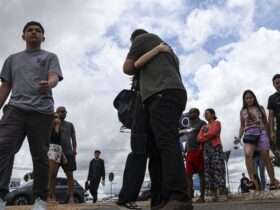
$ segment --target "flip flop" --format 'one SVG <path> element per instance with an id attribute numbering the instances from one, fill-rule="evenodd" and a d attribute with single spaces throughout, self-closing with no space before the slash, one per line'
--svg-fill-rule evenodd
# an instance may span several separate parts
<path id="1" fill-rule="evenodd" d="M 136 204 L 137 203 L 131 202 L 126 202 L 124 203 L 116 203 L 120 206 L 121 206 L 125 207 L 129 209 L 136 209 L 138 210 L 143 209 Z"/>

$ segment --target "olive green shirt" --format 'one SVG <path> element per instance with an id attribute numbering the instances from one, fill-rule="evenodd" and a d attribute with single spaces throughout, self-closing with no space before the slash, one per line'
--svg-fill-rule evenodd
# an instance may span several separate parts
<path id="1" fill-rule="evenodd" d="M 179 62 L 177 57 L 173 51 L 170 53 L 160 53 L 154 57 L 141 68 L 140 73 L 140 92 L 143 102 L 151 96 L 162 91 L 170 89 L 180 89 L 185 90 L 184 86 L 182 82 L 181 77 L 179 70 Z M 163 42 L 157 35 L 149 33 L 140 35 L 133 41 L 128 54 L 127 58 L 135 61 L 144 54 L 152 49 L 156 46 Z"/>

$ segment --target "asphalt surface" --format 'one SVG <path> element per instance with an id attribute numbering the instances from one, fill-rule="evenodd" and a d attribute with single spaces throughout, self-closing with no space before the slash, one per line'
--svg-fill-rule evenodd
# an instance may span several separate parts
<path id="1" fill-rule="evenodd" d="M 254 201 L 234 202 L 230 202 L 212 203 L 198 204 L 194 204 L 194 210 L 280 210 L 280 199 L 279 201 L 273 200 L 269 200 L 263 201 L 265 200 L 261 200 L 259 201 Z M 84 210 L 123 210 L 127 208 L 112 207 L 99 207 L 91 209 L 81 209 Z M 145 210 L 149 210 L 151 209 L 147 207 L 141 209 Z"/>
<path id="2" fill-rule="evenodd" d="M 236 201 L 228 202 L 210 203 L 198 204 L 194 204 L 194 210 L 280 210 L 280 199 L 278 200 L 267 200 L 245 201 Z M 60 205 L 50 206 L 49 205 L 48 210 L 128 210 L 125 208 L 121 208 L 117 206 L 108 204 L 105 205 L 101 204 L 99 205 L 83 204 L 81 205 Z M 31 210 L 32 206 L 11 206 L 6 209 L 9 210 Z M 144 205 L 140 203 L 139 204 L 143 206 L 142 210 L 150 210 L 150 209 L 146 203 Z"/>

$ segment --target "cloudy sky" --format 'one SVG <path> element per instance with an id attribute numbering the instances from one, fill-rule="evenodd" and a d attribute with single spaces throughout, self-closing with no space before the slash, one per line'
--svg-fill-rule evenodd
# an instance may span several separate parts
<path id="1" fill-rule="evenodd" d="M 76 127 L 78 140 L 78 153 L 77 158 L 79 171 L 75 174 L 78 180 L 84 181 L 87 175 L 88 164 L 96 148 L 102 150 L 102 155 L 106 162 L 107 172 L 116 172 L 116 186 L 121 184 L 120 180 L 126 156 L 129 151 L 129 134 L 119 132 L 121 124 L 117 121 L 117 116 L 112 104 L 113 99 L 120 90 L 129 87 L 129 77 L 122 74 L 122 65 L 130 45 L 129 38 L 132 31 L 137 28 L 143 28 L 160 36 L 174 48 L 180 58 L 182 75 L 189 97 L 186 109 L 195 106 L 203 110 L 209 107 L 214 107 L 222 124 L 222 139 L 225 150 L 233 150 L 232 138 L 238 134 L 239 120 L 239 113 L 242 101 L 241 97 L 244 90 L 249 88 L 254 90 L 262 105 L 266 106 L 268 96 L 274 92 L 271 82 L 271 77 L 279 71 L 280 61 L 279 57 L 280 51 L 280 1 L 276 0 L 160 0 L 75 0 L 46 1 L 40 0 L 0 0 L 0 7 L 0 61 L 1 65 L 9 54 L 22 50 L 25 46 L 21 38 L 22 27 L 27 21 L 34 20 L 40 21 L 44 25 L 46 38 L 43 48 L 56 53 L 59 57 L 65 78 L 54 91 L 55 106 L 64 105 L 68 110 L 68 120 L 74 123 Z M 20 177 L 27 171 L 32 169 L 31 159 L 26 141 L 21 150 L 16 156 L 13 177 Z M 232 181 L 238 181 L 240 174 L 244 169 L 244 159 L 241 150 L 232 151 L 232 158 L 229 163 Z"/>

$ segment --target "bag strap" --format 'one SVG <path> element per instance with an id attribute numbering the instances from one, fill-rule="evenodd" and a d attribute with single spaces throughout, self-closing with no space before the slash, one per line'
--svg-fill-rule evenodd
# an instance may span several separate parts
<path id="1" fill-rule="evenodd" d="M 136 92 L 136 91 L 140 90 L 140 88 L 139 79 L 140 75 L 138 71 L 133 77 L 132 79 L 131 90 Z"/>

